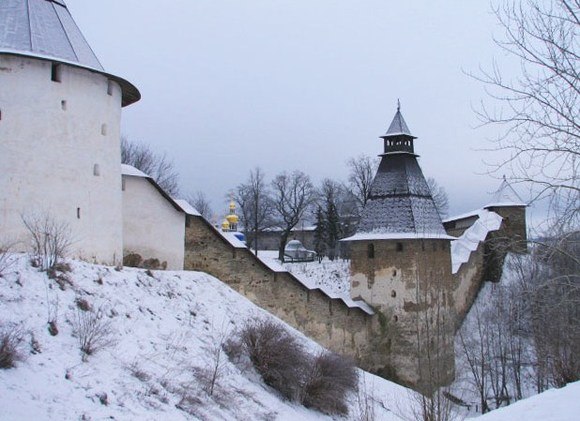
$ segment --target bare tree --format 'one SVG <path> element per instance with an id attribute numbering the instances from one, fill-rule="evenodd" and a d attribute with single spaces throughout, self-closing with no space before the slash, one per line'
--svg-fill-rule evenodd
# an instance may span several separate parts
<path id="1" fill-rule="evenodd" d="M 309 176 L 300 171 L 295 171 L 289 174 L 285 172 L 280 174 L 272 181 L 273 201 L 275 211 L 281 225 L 282 231 L 279 250 L 279 260 L 284 261 L 284 252 L 285 246 L 291 231 L 299 222 L 314 199 L 314 189 Z"/>
<path id="2" fill-rule="evenodd" d="M 259 245 L 258 241 L 260 233 L 273 225 L 273 213 L 274 209 L 273 204 L 263 171 L 257 166 L 255 169 L 251 170 L 248 178 L 245 182 L 238 185 L 235 192 L 234 197 L 242 212 L 241 217 L 245 232 L 253 246 L 256 256 L 258 253 Z"/>
<path id="3" fill-rule="evenodd" d="M 357 157 L 349 159 L 347 163 L 350 171 L 348 176 L 349 186 L 352 192 L 357 199 L 361 208 L 365 206 L 370 192 L 371 186 L 375 176 L 379 163 L 378 159 L 365 155 L 361 155 Z"/>
<path id="4" fill-rule="evenodd" d="M 432 197 L 436 208 L 441 218 L 445 219 L 448 215 L 449 209 L 449 201 L 447 193 L 444 187 L 440 186 L 434 178 L 428 177 L 426 181 L 431 192 Z"/>
<path id="5" fill-rule="evenodd" d="M 153 178 L 162 189 L 171 196 L 177 196 L 179 193 L 179 175 L 172 160 L 169 159 L 165 153 L 161 154 L 154 152 L 149 145 L 132 141 L 124 137 L 121 140 L 121 157 L 122 163 L 131 165 Z"/>
<path id="6" fill-rule="evenodd" d="M 24 215 L 21 216 L 23 222 L 30 235 L 33 257 L 38 265 L 44 270 L 48 270 L 53 269 L 60 259 L 65 257 L 72 243 L 70 226 L 67 223 L 59 221 L 49 214 L 44 212 L 44 214 Z"/>
<path id="7" fill-rule="evenodd" d="M 206 220 L 210 221 L 213 215 L 213 210 L 212 210 L 210 202 L 207 197 L 203 191 L 198 191 L 188 196 L 187 200 Z"/>
<path id="8" fill-rule="evenodd" d="M 529 183 L 532 187 L 535 198 L 550 197 L 553 216 L 556 220 L 567 225 L 577 226 L 579 220 L 580 192 L 579 178 L 580 138 L 580 43 L 577 38 L 580 33 L 580 0 L 515 0 L 500 3 L 493 9 L 504 34 L 495 40 L 496 45 L 509 56 L 519 61 L 521 72 L 516 78 L 508 77 L 496 62 L 489 70 L 481 69 L 475 78 L 484 83 L 489 96 L 500 108 L 493 111 L 483 104 L 478 113 L 483 125 L 500 126 L 504 132 L 496 141 L 494 150 L 503 152 L 508 157 L 493 163 L 493 171 L 510 173 L 513 181 Z"/>

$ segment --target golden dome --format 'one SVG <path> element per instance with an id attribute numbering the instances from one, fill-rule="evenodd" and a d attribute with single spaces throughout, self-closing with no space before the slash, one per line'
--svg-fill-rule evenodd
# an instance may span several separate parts
<path id="1" fill-rule="evenodd" d="M 227 219 L 224 219 L 224 220 L 221 225 L 222 229 L 222 230 L 226 231 L 224 230 L 229 230 L 230 228 L 230 224 Z"/>
<path id="2" fill-rule="evenodd" d="M 237 224 L 239 220 L 239 218 L 238 216 L 234 214 L 231 214 L 226 216 L 226 220 L 231 224 Z"/>

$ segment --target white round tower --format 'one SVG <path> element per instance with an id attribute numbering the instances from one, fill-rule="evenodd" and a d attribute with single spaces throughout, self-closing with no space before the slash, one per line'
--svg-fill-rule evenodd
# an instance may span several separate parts
<path id="1" fill-rule="evenodd" d="M 0 4 L 0 240 L 18 241 L 18 248 L 24 250 L 28 248 L 28 234 L 22 218 L 49 217 L 70 227 L 72 243 L 71 256 L 111 264 L 122 261 L 122 213 L 120 143 L 121 108 L 139 100 L 139 91 L 127 81 L 106 73 L 76 25 L 63 1 L 37 0 L 3 0 Z"/>

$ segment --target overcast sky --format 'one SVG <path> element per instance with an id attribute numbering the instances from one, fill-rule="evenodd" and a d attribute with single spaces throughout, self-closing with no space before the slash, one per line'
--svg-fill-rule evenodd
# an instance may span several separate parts
<path id="1" fill-rule="evenodd" d="M 500 182 L 486 174 L 486 141 L 494 132 L 474 128 L 478 123 L 472 108 L 485 96 L 481 85 L 464 74 L 487 65 L 500 54 L 493 44 L 492 34 L 500 33 L 487 1 L 442 0 L 402 1 L 372 0 L 183 0 L 163 1 L 141 0 L 67 0 L 70 11 L 107 71 L 128 79 L 140 89 L 143 100 L 124 109 L 122 130 L 130 139 L 146 142 L 155 150 L 167 153 L 177 164 L 184 193 L 202 190 L 210 197 L 216 210 L 223 210 L 225 193 L 246 178 L 251 167 L 260 166 L 269 178 L 284 170 L 298 169 L 310 174 L 316 183 L 325 177 L 343 180 L 347 177 L 346 159 L 361 154 L 377 155 L 382 152 L 382 140 L 377 137 L 385 132 L 395 112 L 397 99 L 401 98 L 402 112 L 413 134 L 418 136 L 415 146 L 425 175 L 435 177 L 449 192 L 452 215 L 482 206 Z"/>

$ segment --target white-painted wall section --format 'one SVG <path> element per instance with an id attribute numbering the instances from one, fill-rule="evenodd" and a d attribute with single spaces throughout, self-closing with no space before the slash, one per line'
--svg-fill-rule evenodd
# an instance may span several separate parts
<path id="1" fill-rule="evenodd" d="M 160 263 L 167 262 L 167 269 L 174 270 L 182 270 L 184 262 L 185 226 L 185 213 L 175 208 L 172 203 L 159 192 L 147 178 L 139 176 L 123 175 L 123 193 L 124 249 L 125 253 L 138 253 L 144 260 L 152 258 L 158 259 Z"/>
<path id="2" fill-rule="evenodd" d="M 49 214 L 70 226 L 73 243 L 70 256 L 87 260 L 112 264 L 119 263 L 122 258 L 123 240 L 120 145 L 121 90 L 117 82 L 110 83 L 105 75 L 69 65 L 59 64 L 60 82 L 51 80 L 52 62 L 33 58 L 1 54 L 0 60 L 0 235 L 2 239 L 19 240 L 19 249 L 26 249 L 28 236 L 22 222 L 22 215 Z"/>

